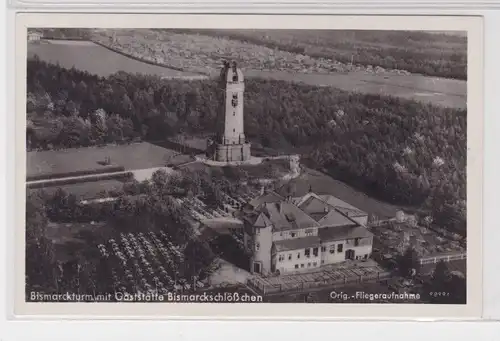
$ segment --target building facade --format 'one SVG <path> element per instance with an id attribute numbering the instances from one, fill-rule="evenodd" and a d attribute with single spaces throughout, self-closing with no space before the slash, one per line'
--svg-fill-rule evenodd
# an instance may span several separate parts
<path id="1" fill-rule="evenodd" d="M 250 145 L 246 140 L 244 132 L 244 79 L 242 71 L 237 67 L 234 61 L 231 66 L 227 61 L 221 71 L 221 78 L 224 94 L 224 108 L 223 125 L 218 133 L 214 150 L 214 157 L 216 161 L 225 162 L 237 162 L 246 161 L 251 158 L 250 149 Z"/>
<path id="2" fill-rule="evenodd" d="M 28 41 L 31 42 L 37 42 L 41 40 L 43 36 L 43 34 L 39 32 L 33 31 L 35 32 L 28 32 Z"/>
<path id="3" fill-rule="evenodd" d="M 364 260 L 369 258 L 372 252 L 373 236 L 363 223 L 367 218 L 367 214 L 331 196 L 320 196 L 313 193 L 309 193 L 303 197 L 291 198 L 283 197 L 274 192 L 268 192 L 248 203 L 244 216 L 244 243 L 251 255 L 251 272 L 265 275 L 293 273 L 312 269 L 349 260 Z"/>

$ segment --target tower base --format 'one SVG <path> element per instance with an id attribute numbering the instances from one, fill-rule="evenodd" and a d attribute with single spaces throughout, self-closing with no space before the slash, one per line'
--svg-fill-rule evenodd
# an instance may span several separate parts
<path id="1" fill-rule="evenodd" d="M 246 143 L 244 144 L 234 144 L 230 145 L 220 144 L 216 146 L 215 161 L 224 162 L 231 162 L 246 161 L 251 158 L 250 143 Z"/>

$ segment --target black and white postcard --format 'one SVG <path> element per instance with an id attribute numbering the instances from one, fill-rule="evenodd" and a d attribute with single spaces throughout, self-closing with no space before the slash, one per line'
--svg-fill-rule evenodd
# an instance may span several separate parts
<path id="1" fill-rule="evenodd" d="M 414 17 L 237 16 L 33 14 L 19 17 L 17 37 L 17 135 L 19 224 L 16 228 L 16 308 L 20 314 L 94 315 L 98 316 L 317 317 L 470 317 L 478 314 L 481 304 L 482 90 L 482 28 L 480 18 Z"/>

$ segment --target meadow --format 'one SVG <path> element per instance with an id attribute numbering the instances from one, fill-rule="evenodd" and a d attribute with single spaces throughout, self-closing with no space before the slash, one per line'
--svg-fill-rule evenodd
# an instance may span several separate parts
<path id="1" fill-rule="evenodd" d="M 317 86 L 328 86 L 347 91 L 371 94 L 389 95 L 447 107 L 466 108 L 466 81 L 425 76 L 391 73 L 384 73 L 378 74 L 359 71 L 351 72 L 338 72 L 318 73 L 292 72 L 285 70 L 271 70 L 253 69 L 243 64 L 244 71 L 247 77 L 262 78 L 304 83 Z M 195 75 L 193 72 L 179 71 L 149 64 L 132 59 L 90 42 L 58 41 L 54 43 L 28 44 L 28 57 L 38 56 L 41 60 L 67 68 L 74 68 L 101 76 L 108 76 L 119 71 L 125 71 L 131 73 L 154 75 L 161 77 L 183 77 Z"/>
<path id="2" fill-rule="evenodd" d="M 111 164 L 122 166 L 127 170 L 134 170 L 165 166 L 166 162 L 170 162 L 170 156 L 177 154 L 173 151 L 149 143 L 144 142 L 122 145 L 113 145 L 102 147 L 89 147 L 75 148 L 63 150 L 37 151 L 27 152 L 27 176 L 40 176 L 55 173 L 66 173 L 78 171 L 93 170 L 102 167 L 99 163 L 105 160 L 106 156 L 110 158 Z M 186 162 L 182 160 L 179 162 Z"/>
<path id="3" fill-rule="evenodd" d="M 160 77 L 172 77 L 191 76 L 196 74 L 188 72 L 183 72 L 159 66 L 149 64 L 132 59 L 91 42 L 87 41 L 44 41 L 39 44 L 28 44 L 28 58 L 32 58 L 36 55 L 42 60 L 46 61 L 53 64 L 58 64 L 62 67 L 69 69 L 73 67 L 94 74 L 104 77 L 122 71 L 133 73 L 156 75 Z"/>

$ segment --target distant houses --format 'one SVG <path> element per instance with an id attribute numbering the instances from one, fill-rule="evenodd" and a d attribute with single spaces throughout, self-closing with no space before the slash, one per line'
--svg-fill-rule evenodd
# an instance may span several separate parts
<path id="1" fill-rule="evenodd" d="M 36 42 L 40 41 L 43 37 L 43 33 L 36 31 L 31 31 L 33 32 L 28 32 L 28 41 L 31 42 Z"/>

